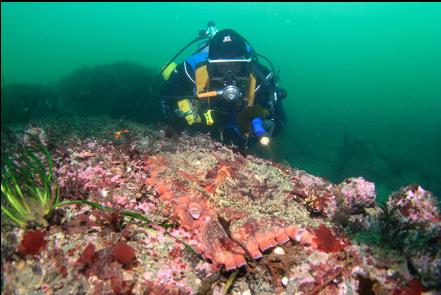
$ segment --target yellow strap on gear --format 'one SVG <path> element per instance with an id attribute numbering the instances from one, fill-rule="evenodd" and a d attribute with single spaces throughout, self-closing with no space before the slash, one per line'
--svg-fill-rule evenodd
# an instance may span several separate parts
<path id="1" fill-rule="evenodd" d="M 167 81 L 174 70 L 177 66 L 177 64 L 173 62 L 174 63 L 169 64 L 164 70 L 163 68 L 162 75 L 163 79 L 166 81 Z"/>
<path id="2" fill-rule="evenodd" d="M 201 123 L 202 121 L 201 117 L 199 115 L 189 99 L 184 99 L 179 101 L 178 102 L 178 106 L 180 111 L 183 113 L 188 124 L 191 125 L 194 123 Z"/>
<path id="3" fill-rule="evenodd" d="M 250 73 L 249 78 L 249 82 L 247 102 L 248 102 L 248 106 L 250 107 L 254 105 L 255 95 L 256 78 L 255 77 L 253 73 Z"/>
<path id="4" fill-rule="evenodd" d="M 214 124 L 214 120 L 213 120 L 211 115 L 212 111 L 210 108 L 208 111 L 204 113 L 206 121 L 207 126 L 208 125 L 210 125 Z"/>
<path id="5" fill-rule="evenodd" d="M 207 65 L 203 65 L 199 67 L 198 67 L 195 72 L 196 89 L 196 93 L 198 94 L 206 92 L 208 89 L 209 78 L 207 69 Z"/>

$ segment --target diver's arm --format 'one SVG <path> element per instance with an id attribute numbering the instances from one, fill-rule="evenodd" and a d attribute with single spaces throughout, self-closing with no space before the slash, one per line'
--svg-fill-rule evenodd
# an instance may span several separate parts
<path id="1" fill-rule="evenodd" d="M 268 114 L 263 122 L 265 122 L 264 126 L 267 130 L 269 128 L 272 130 L 268 133 L 274 136 L 278 134 L 284 124 L 286 116 L 285 115 L 282 104 L 282 100 L 286 95 L 286 91 L 282 89 L 275 89 L 274 76 L 265 66 L 258 64 L 256 70 L 256 75 L 257 81 L 256 85 L 255 102 L 264 108 L 268 110 Z M 283 96 L 277 95 L 283 92 L 285 92 Z"/>
<path id="2" fill-rule="evenodd" d="M 185 97 L 193 94 L 194 84 L 194 74 L 191 68 L 190 69 L 186 66 L 185 61 L 178 65 L 173 71 L 168 79 L 164 83 L 161 94 L 166 98 L 173 100 L 177 100 L 181 97 Z"/>
<path id="3" fill-rule="evenodd" d="M 178 101 L 193 95 L 194 84 L 193 84 L 192 80 L 188 77 L 185 64 L 181 62 L 172 72 L 169 77 L 164 83 L 162 87 L 161 94 L 161 107 L 165 120 L 174 121 L 179 120 L 176 115 L 175 111 L 178 107 Z"/>

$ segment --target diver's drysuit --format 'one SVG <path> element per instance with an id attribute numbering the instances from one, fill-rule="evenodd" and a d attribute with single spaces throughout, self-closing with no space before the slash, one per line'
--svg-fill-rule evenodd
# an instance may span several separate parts
<path id="1" fill-rule="evenodd" d="M 286 92 L 278 87 L 274 80 L 274 74 L 254 58 L 240 60 L 236 59 L 230 59 L 214 60 L 209 54 L 209 48 L 208 43 L 204 48 L 186 59 L 180 64 L 167 68 L 163 75 L 165 80 L 161 92 L 161 106 L 167 121 L 181 126 L 190 125 L 201 131 L 212 131 L 213 135 L 219 134 L 221 140 L 230 139 L 235 143 L 242 143 L 250 138 L 273 137 L 280 131 L 285 119 L 281 101 L 286 96 Z M 248 57 L 255 57 L 251 46 L 247 46 Z M 230 71 L 223 71 L 224 66 L 235 68 L 234 74 Z M 233 30 L 222 30 L 220 34 L 232 34 Z"/>

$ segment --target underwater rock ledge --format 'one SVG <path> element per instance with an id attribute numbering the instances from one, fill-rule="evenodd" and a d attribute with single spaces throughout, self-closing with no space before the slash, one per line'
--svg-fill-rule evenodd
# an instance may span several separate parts
<path id="1" fill-rule="evenodd" d="M 2 154 L 15 155 L 20 146 L 33 145 L 33 139 L 25 131 L 38 137 L 50 151 L 54 165 L 54 172 L 60 188 L 60 198 L 64 201 L 87 200 L 112 209 L 105 211 L 83 204 L 72 204 L 57 208 L 47 219 L 49 226 L 35 230 L 15 228 L 2 214 L 2 290 L 4 294 L 222 294 L 232 271 L 240 270 L 228 294 L 418 294 L 441 291 L 441 217 L 434 196 L 419 185 L 409 185 L 392 194 L 386 204 L 375 204 L 375 185 L 361 177 L 353 177 L 336 184 L 301 170 L 250 155 L 245 156 L 203 134 L 178 134 L 163 126 L 146 126 L 128 121 L 97 117 L 85 118 L 71 117 L 38 121 L 30 126 L 2 126 Z M 147 223 L 122 214 L 129 211 L 148 219 Z"/>

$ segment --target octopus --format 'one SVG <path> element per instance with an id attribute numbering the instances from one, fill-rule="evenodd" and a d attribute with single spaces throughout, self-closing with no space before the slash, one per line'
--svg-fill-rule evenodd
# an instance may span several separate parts
<path id="1" fill-rule="evenodd" d="M 224 267 L 228 272 L 247 265 L 247 261 L 259 260 L 267 250 L 292 240 L 306 246 L 317 247 L 313 229 L 324 222 L 319 218 L 312 218 L 306 202 L 313 202 L 318 195 L 322 201 L 332 199 L 336 186 L 318 177 L 308 178 L 304 171 L 291 169 L 262 159 L 245 157 L 228 149 L 221 152 L 208 152 L 191 150 L 180 153 L 173 153 L 151 156 L 145 162 L 145 167 L 149 176 L 145 182 L 156 189 L 163 208 L 179 226 L 190 234 L 187 240 L 198 253 L 211 262 L 214 268 Z"/>

